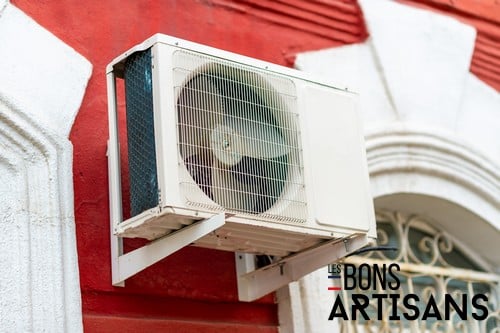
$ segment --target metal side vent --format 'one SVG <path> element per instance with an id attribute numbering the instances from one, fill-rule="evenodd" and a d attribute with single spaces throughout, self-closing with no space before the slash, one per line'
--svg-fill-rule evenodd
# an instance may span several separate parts
<path id="1" fill-rule="evenodd" d="M 125 84 L 128 149 L 128 161 L 130 180 L 131 216 L 135 216 L 145 210 L 158 205 L 158 189 L 155 146 L 153 105 L 152 84 L 151 51 L 147 50 L 130 55 L 125 64 L 124 74 Z"/>

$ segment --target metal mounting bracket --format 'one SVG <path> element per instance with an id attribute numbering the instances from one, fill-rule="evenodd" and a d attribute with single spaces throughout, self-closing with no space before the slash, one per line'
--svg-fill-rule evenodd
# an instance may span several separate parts
<path id="1" fill-rule="evenodd" d="M 196 222 L 192 224 L 151 242 L 144 246 L 124 254 L 123 251 L 123 239 L 115 235 L 112 229 L 111 231 L 112 284 L 115 286 L 124 286 L 124 281 L 128 278 L 134 275 L 164 258 L 224 225 L 225 221 L 225 214 L 221 213 L 210 218 Z"/>
<path id="2" fill-rule="evenodd" d="M 254 256 L 250 254 L 240 253 L 235 254 L 239 300 L 244 301 L 252 301 L 280 288 L 318 269 L 338 260 L 368 244 L 369 241 L 366 235 L 357 233 L 347 238 L 341 239 L 336 239 L 322 243 L 317 246 L 302 252 L 288 256 L 276 262 L 261 268 L 255 270 L 255 265 Z"/>

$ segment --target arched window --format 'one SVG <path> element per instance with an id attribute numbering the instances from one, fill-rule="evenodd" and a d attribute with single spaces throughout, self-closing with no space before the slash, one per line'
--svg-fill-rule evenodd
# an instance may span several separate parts
<path id="1" fill-rule="evenodd" d="M 367 311 L 369 321 L 358 315 L 356 320 L 346 320 L 341 323 L 341 332 L 487 332 L 496 333 L 500 332 L 500 277 L 482 260 L 469 251 L 465 245 L 444 231 L 440 230 L 427 220 L 415 215 L 407 215 L 397 212 L 377 212 L 378 245 L 396 247 L 398 251 L 370 252 L 365 255 L 352 256 L 345 259 L 343 263 L 350 263 L 358 266 L 364 263 L 379 266 L 397 263 L 401 270 L 396 273 L 401 283 L 399 290 L 384 289 L 378 284 L 375 290 L 360 290 L 359 285 L 353 290 L 341 290 L 341 298 L 349 316 L 352 302 L 352 294 L 363 294 L 369 296 L 373 294 L 398 294 L 402 297 L 397 299 L 398 314 L 409 310 L 402 304 L 404 295 L 416 294 L 422 302 L 409 302 L 418 307 L 422 314 L 431 294 L 435 299 L 439 311 L 445 311 L 445 297 L 452 298 L 460 305 L 466 302 L 467 320 L 462 320 L 454 307 L 449 305 L 450 316 L 448 320 L 438 320 L 434 317 L 423 321 L 421 316 L 415 320 L 407 320 L 401 315 L 399 320 L 388 320 L 393 311 L 392 299 L 388 297 L 382 301 L 382 320 L 377 320 L 378 300 L 371 297 Z M 487 307 L 488 316 L 485 320 L 477 321 L 471 315 L 472 311 L 478 311 L 471 305 L 472 295 L 483 294 L 487 296 L 488 302 L 478 302 Z M 362 274 L 362 280 L 366 279 L 368 274 Z M 468 295 L 465 302 L 461 295 Z"/>

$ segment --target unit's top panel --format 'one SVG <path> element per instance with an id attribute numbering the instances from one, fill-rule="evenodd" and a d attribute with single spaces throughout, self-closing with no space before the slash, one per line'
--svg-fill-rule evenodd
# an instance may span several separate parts
<path id="1" fill-rule="evenodd" d="M 342 87 L 336 86 L 331 82 L 327 82 L 324 78 L 320 78 L 312 74 L 260 60 L 227 51 L 196 43 L 159 33 L 152 36 L 143 42 L 134 46 L 113 60 L 106 68 L 107 74 L 114 71 L 117 76 L 121 77 L 124 62 L 127 57 L 136 52 L 147 49 L 157 44 L 163 44 L 204 54 L 251 66 L 263 70 L 269 71 L 280 75 L 284 75 L 301 80 L 330 87 L 334 89 L 340 90 L 352 93 L 347 87 Z"/>

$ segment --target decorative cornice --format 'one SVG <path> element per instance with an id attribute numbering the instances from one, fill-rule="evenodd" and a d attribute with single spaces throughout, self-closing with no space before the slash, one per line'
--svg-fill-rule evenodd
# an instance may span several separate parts
<path id="1" fill-rule="evenodd" d="M 374 179 L 383 174 L 399 173 L 403 172 L 415 174 L 421 174 L 449 181 L 478 196 L 483 200 L 488 202 L 495 211 L 496 219 L 488 219 L 492 222 L 497 221 L 500 216 L 500 167 L 476 150 L 459 141 L 455 138 L 443 133 L 412 127 L 407 124 L 396 124 L 382 130 L 370 132 L 366 136 L 366 142 L 368 165 L 371 178 Z M 447 188 L 436 189 L 449 192 Z M 447 197 L 447 193 L 441 193 L 442 197 Z M 487 214 L 490 218 L 494 215 Z"/>

